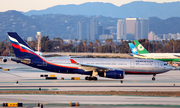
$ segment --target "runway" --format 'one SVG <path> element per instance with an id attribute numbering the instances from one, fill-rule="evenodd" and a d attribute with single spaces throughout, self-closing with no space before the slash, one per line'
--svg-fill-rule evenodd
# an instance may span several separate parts
<path id="1" fill-rule="evenodd" d="M 152 75 L 125 75 L 124 82 L 120 84 L 120 80 L 105 78 L 98 77 L 99 81 L 88 81 L 84 80 L 85 76 L 84 75 L 70 74 L 63 74 L 53 73 L 29 67 L 24 65 L 11 62 L 9 64 L 0 62 L 0 67 L 4 68 L 0 70 L 0 91 L 21 90 L 39 90 L 40 87 L 42 91 L 43 90 L 54 91 L 146 91 L 180 91 L 180 70 L 173 70 L 169 72 L 157 75 L 156 76 L 156 81 L 151 81 Z M 67 103 L 71 101 L 75 101 L 84 104 L 96 104 L 101 105 L 99 104 L 108 105 L 108 104 L 115 105 L 138 105 L 166 105 L 180 105 L 180 97 L 162 97 L 152 96 L 154 97 L 146 96 L 122 96 L 116 95 L 118 96 L 110 95 L 109 96 L 103 95 L 104 96 L 98 95 L 41 95 L 28 95 L 4 94 L 0 94 L 0 103 L 6 102 L 12 102 L 35 103 Z M 41 74 L 56 75 L 57 80 L 45 80 L 45 78 L 40 76 Z M 71 80 L 71 77 L 80 77 L 82 80 Z M 4 71 L 3 69 L 10 69 L 10 71 Z M 64 76 L 64 80 L 60 79 Z M 17 80 L 20 83 L 16 84 Z"/>

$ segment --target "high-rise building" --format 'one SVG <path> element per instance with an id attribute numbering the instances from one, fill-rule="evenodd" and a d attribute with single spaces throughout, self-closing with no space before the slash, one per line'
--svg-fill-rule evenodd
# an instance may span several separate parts
<path id="1" fill-rule="evenodd" d="M 132 40 L 137 39 L 135 40 L 146 38 L 144 39 L 148 39 L 149 27 L 149 19 L 147 18 L 126 18 L 125 20 L 123 19 L 118 20 L 117 25 L 117 40 L 122 39 L 128 40 Z"/>
<path id="2" fill-rule="evenodd" d="M 177 38 L 177 34 L 171 34 L 171 39 L 172 39 L 176 40 Z"/>
<path id="3" fill-rule="evenodd" d="M 110 29 L 105 29 L 104 32 L 104 34 L 110 34 Z"/>
<path id="4" fill-rule="evenodd" d="M 152 30 L 148 35 L 148 40 L 152 40 L 150 41 L 155 40 L 157 40 L 154 38 L 158 36 L 156 35 L 155 34 Z"/>
<path id="5" fill-rule="evenodd" d="M 93 41 L 97 39 L 99 39 L 98 32 L 98 26 L 99 28 L 98 24 L 98 20 L 94 19 L 93 18 L 90 22 L 90 37 L 91 41 Z"/>
<path id="6" fill-rule="evenodd" d="M 125 39 L 126 31 L 126 23 L 125 19 L 119 19 L 117 23 L 117 40 L 124 39 Z"/>
<path id="7" fill-rule="evenodd" d="M 135 38 L 136 28 L 136 23 L 137 19 L 135 18 L 126 18 L 126 34 L 129 34 L 125 36 L 132 36 L 130 37 L 125 37 L 129 39 L 134 39 Z"/>
<path id="8" fill-rule="evenodd" d="M 163 34 L 163 40 L 170 39 L 171 39 L 171 33 L 167 34 Z"/>
<path id="9" fill-rule="evenodd" d="M 78 22 L 77 32 L 78 34 L 78 40 L 90 39 L 89 38 L 89 27 L 87 22 Z"/>
<path id="10" fill-rule="evenodd" d="M 177 34 L 177 38 L 179 41 L 180 37 L 180 34 L 178 32 Z"/>
<path id="11" fill-rule="evenodd" d="M 148 39 L 149 27 L 149 18 L 137 18 L 136 25 L 136 29 L 135 38 L 136 40 L 141 39 L 145 39 L 143 38 Z"/>
<path id="12" fill-rule="evenodd" d="M 99 26 L 98 31 L 98 35 L 100 35 L 104 34 L 104 30 L 103 26 Z"/>
<path id="13" fill-rule="evenodd" d="M 139 20 L 140 19 L 137 19 L 136 23 L 135 27 L 136 25 L 135 34 L 135 38 L 133 39 L 138 40 L 139 40 L 141 32 L 141 24 Z"/>

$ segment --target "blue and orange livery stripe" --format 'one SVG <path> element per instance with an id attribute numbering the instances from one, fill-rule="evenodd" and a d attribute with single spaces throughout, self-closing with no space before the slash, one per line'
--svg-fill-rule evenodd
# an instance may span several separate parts
<path id="1" fill-rule="evenodd" d="M 18 45 L 11 43 L 13 47 L 19 49 L 21 52 L 30 53 L 38 57 L 45 62 L 52 65 L 66 68 L 78 69 L 78 67 L 73 67 L 67 66 L 59 65 L 52 63 L 48 62 L 35 53 L 28 50 L 24 49 L 19 45 Z"/>
<path id="2" fill-rule="evenodd" d="M 21 52 L 25 52 L 33 54 L 34 53 L 30 51 L 22 48 L 20 45 L 18 45 L 11 43 L 11 45 L 15 48 L 19 49 Z"/>

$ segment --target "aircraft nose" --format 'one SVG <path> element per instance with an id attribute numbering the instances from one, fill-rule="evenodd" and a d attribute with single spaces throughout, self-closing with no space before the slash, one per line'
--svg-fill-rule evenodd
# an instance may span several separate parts
<path id="1" fill-rule="evenodd" d="M 170 71 L 168 70 L 173 70 L 173 67 L 168 65 L 167 67 L 166 65 L 166 70 L 167 70 Z"/>

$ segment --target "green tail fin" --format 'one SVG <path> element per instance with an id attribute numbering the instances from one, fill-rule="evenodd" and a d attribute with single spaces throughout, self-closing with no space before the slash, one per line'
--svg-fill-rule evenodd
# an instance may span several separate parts
<path id="1" fill-rule="evenodd" d="M 134 42 L 135 44 L 139 54 L 141 54 L 150 53 L 136 40 L 134 40 Z"/>

